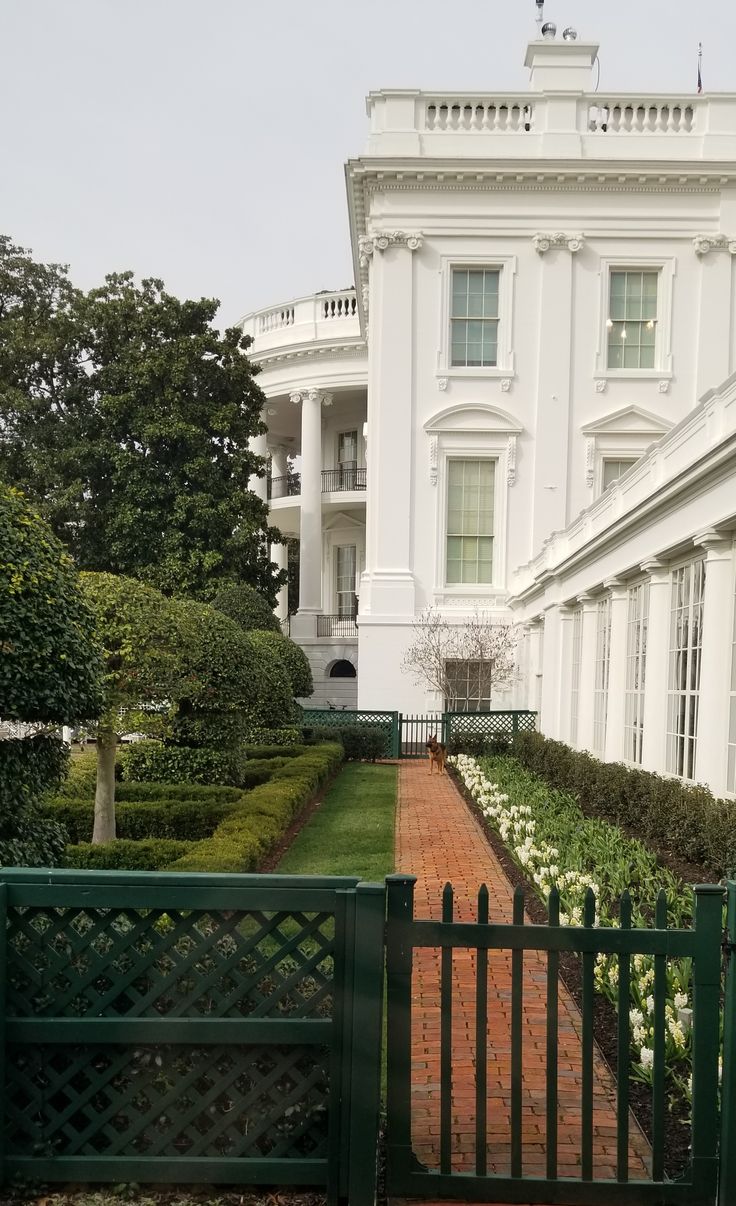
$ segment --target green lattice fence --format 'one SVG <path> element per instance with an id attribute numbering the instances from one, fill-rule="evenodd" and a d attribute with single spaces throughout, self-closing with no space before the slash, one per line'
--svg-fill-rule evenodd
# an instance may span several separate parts
<path id="1" fill-rule="evenodd" d="M 532 731 L 536 729 L 537 712 L 522 710 L 475 712 L 458 713 L 448 712 L 443 715 L 443 731 L 447 742 L 454 737 L 476 736 L 488 739 L 503 737 L 512 738 L 517 732 Z"/>
<path id="2" fill-rule="evenodd" d="M 307 727 L 325 727 L 334 728 L 342 725 L 361 726 L 381 729 L 385 734 L 385 744 L 383 756 L 387 758 L 399 758 L 399 713 L 394 711 L 349 710 L 345 709 L 302 709 L 302 726 Z"/>
<path id="3" fill-rule="evenodd" d="M 326 1186 L 331 1202 L 348 1195 L 372 1202 L 371 1159 L 375 1168 L 384 888 L 335 878 L 259 876 L 199 876 L 68 872 L 3 871 L 5 990 L 5 1112 L 4 1179 L 22 1175 L 45 1181 L 140 1181 L 296 1184 Z"/>

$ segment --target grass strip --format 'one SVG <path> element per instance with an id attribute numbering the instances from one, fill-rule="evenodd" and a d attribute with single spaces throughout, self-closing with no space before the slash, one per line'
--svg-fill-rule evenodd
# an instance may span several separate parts
<path id="1" fill-rule="evenodd" d="M 277 872 L 287 874 L 353 875 L 369 881 L 379 881 L 394 870 L 394 833 L 397 786 L 397 768 L 393 765 L 351 763 L 345 765 L 308 822 L 278 865 Z"/>

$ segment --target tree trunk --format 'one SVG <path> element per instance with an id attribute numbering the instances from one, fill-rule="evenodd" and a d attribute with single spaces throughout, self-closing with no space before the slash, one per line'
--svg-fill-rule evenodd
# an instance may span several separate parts
<path id="1" fill-rule="evenodd" d="M 91 842 L 98 844 L 113 840 L 116 836 L 115 813 L 115 761 L 117 738 L 114 730 L 99 726 L 97 732 L 97 770 L 93 834 Z"/>

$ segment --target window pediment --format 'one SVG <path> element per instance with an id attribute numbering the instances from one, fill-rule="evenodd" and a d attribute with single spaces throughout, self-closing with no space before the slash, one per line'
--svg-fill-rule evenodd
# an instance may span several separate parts
<path id="1" fill-rule="evenodd" d="M 522 424 L 504 411 L 485 404 L 461 404 L 442 409 L 431 417 L 424 425 L 425 431 L 430 434 L 440 434 L 444 432 L 482 433 L 511 434 L 520 434 L 523 430 Z"/>
<path id="2" fill-rule="evenodd" d="M 582 434 L 591 437 L 606 435 L 648 435 L 652 441 L 665 435 L 674 426 L 671 421 L 634 405 L 630 405 L 581 428 Z"/>

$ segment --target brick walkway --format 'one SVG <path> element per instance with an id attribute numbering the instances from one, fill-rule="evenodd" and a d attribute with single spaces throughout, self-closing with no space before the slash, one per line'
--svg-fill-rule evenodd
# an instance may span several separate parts
<path id="1" fill-rule="evenodd" d="M 442 886 L 449 880 L 455 889 L 455 916 L 462 921 L 475 920 L 478 887 L 485 881 L 489 891 L 491 920 L 512 921 L 512 888 L 478 824 L 448 776 L 429 776 L 425 760 L 400 763 L 396 870 L 417 875 L 415 916 L 440 919 Z M 412 988 L 412 1086 L 413 1146 L 418 1159 L 431 1168 L 439 1167 L 439 950 L 415 951 Z M 526 951 L 524 958 L 523 1019 L 523 1175 L 545 1176 L 545 1140 L 546 956 Z M 489 952 L 488 1018 L 488 1172 L 510 1175 L 510 1057 L 511 965 L 510 952 Z M 454 1171 L 473 1171 L 475 1158 L 474 1105 L 475 955 L 458 949 L 454 952 L 452 1141 Z M 559 1040 L 558 1172 L 561 1177 L 580 1176 L 581 1094 L 581 1020 L 574 1002 L 560 985 Z M 596 1052 L 594 1075 L 594 1177 L 615 1177 L 616 1160 L 615 1085 L 603 1058 Z M 632 1119 L 629 1166 L 632 1179 L 648 1178 L 648 1145 Z"/>

